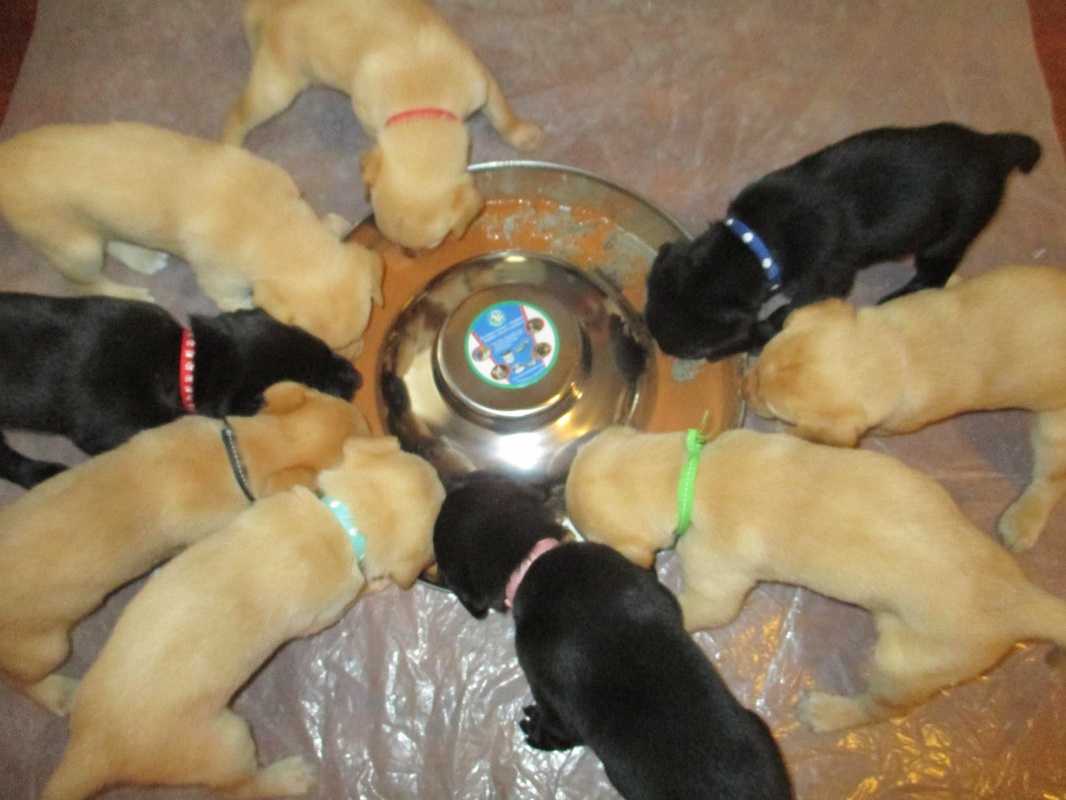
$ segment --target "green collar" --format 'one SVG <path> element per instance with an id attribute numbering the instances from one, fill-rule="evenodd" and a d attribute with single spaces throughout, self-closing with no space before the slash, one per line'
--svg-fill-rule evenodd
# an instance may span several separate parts
<path id="1" fill-rule="evenodd" d="M 323 494 L 319 497 L 345 530 L 349 537 L 358 562 L 361 568 L 365 557 L 367 544 L 365 536 L 359 531 L 354 521 L 354 517 L 351 510 L 346 504 L 339 500 Z"/>
<path id="2" fill-rule="evenodd" d="M 698 429 L 688 429 L 686 436 L 686 447 L 688 455 L 678 486 L 678 523 L 675 529 L 675 540 L 685 534 L 690 526 L 694 500 L 696 474 L 698 469 L 701 450 L 708 440 Z"/>

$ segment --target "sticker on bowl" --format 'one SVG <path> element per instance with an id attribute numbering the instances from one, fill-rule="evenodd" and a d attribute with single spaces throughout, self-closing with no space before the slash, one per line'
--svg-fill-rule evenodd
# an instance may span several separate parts
<path id="1" fill-rule="evenodd" d="M 466 338 L 468 361 L 478 376 L 490 384 L 504 388 L 521 388 L 535 383 L 547 375 L 555 363 L 558 350 L 558 336 L 553 321 L 535 306 L 515 301 L 506 301 L 489 306 L 476 317 L 469 327 Z"/>

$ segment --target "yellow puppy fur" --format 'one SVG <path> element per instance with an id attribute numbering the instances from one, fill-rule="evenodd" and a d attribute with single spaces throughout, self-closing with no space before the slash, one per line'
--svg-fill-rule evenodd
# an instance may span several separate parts
<path id="1" fill-rule="evenodd" d="M 206 417 L 189 416 L 139 434 L 117 449 L 101 454 L 42 483 L 0 511 L 0 673 L 9 684 L 58 714 L 67 711 L 77 681 L 54 673 L 69 655 L 71 626 L 97 608 L 111 591 L 144 573 L 179 550 L 226 525 L 249 505 L 236 481 L 220 434 L 221 422 Z M 312 486 L 318 472 L 339 462 L 342 444 L 348 437 L 369 433 L 365 421 L 352 404 L 287 381 L 267 389 L 265 407 L 254 417 L 230 417 L 253 495 L 266 496 L 299 485 Z"/>
<path id="2" fill-rule="evenodd" d="M 222 141 L 239 145 L 251 129 L 286 109 L 300 92 L 312 85 L 326 85 L 350 95 L 356 117 L 375 142 L 362 158 L 363 181 L 380 231 L 401 246 L 420 249 L 436 247 L 449 232 L 460 236 L 484 205 L 467 170 L 471 142 L 463 120 L 481 108 L 505 141 L 521 151 L 533 151 L 545 138 L 541 128 L 516 116 L 495 80 L 474 53 L 433 8 L 420 0 L 251 0 L 245 4 L 244 24 L 253 59 L 247 87 L 227 116 Z M 448 112 L 449 118 L 435 113 L 398 117 L 408 111 Z"/>
<path id="3" fill-rule="evenodd" d="M 764 434 L 742 429 L 723 433 L 704 447 L 698 464 L 691 528 L 675 542 L 684 585 L 679 599 L 688 631 L 721 626 L 736 617 L 749 591 L 762 580 L 798 585 L 871 611 L 879 636 L 869 669 L 865 694 L 849 697 L 811 691 L 802 701 L 798 717 L 817 730 L 842 729 L 900 715 L 942 689 L 973 677 L 994 666 L 1021 639 L 1047 639 L 1066 646 L 1066 604 L 1028 581 L 1011 555 L 966 519 L 947 492 L 932 479 L 885 455 L 813 444 L 783 433 Z M 585 538 L 610 545 L 641 566 L 652 566 L 657 551 L 674 545 L 678 516 L 678 486 L 687 456 L 684 433 L 640 434 L 628 428 L 610 428 L 579 449 L 565 488 L 570 518 Z"/>
<path id="4" fill-rule="evenodd" d="M 383 264 L 379 255 L 358 244 L 340 242 L 343 221 L 338 217 L 318 218 L 290 176 L 278 166 L 244 150 L 137 123 L 119 122 L 100 125 L 53 125 L 32 130 L 0 143 L 0 210 L 14 231 L 48 258 L 61 273 L 85 293 L 151 300 L 145 290 L 111 281 L 102 275 L 105 252 L 136 271 L 149 274 L 165 266 L 167 252 L 188 260 L 203 292 L 224 312 L 257 306 L 281 321 L 305 328 L 340 353 L 355 354 L 369 319 L 372 301 L 379 303 Z"/>
<path id="5" fill-rule="evenodd" d="M 1066 271 L 1051 266 L 1013 266 L 994 269 L 978 276 L 897 299 L 880 306 L 857 309 L 837 299 L 795 310 L 744 378 L 744 394 L 752 410 L 764 417 L 775 417 L 795 426 L 794 433 L 807 439 L 853 447 L 864 433 L 907 433 L 964 411 L 1021 408 L 1037 412 L 1031 433 L 1034 460 L 1030 484 L 999 520 L 999 533 L 1007 545 L 1018 552 L 1034 545 L 1053 507 L 1066 492 L 1066 369 L 1058 356 L 1066 347 Z"/>
<path id="6" fill-rule="evenodd" d="M 43 800 L 81 800 L 112 784 L 204 784 L 232 798 L 304 794 L 317 783 L 314 769 L 299 756 L 287 757 L 260 769 L 247 723 L 228 708 L 229 700 L 275 650 L 291 638 L 311 635 L 336 622 L 356 599 L 393 583 L 408 589 L 432 559 L 432 529 L 445 493 L 434 469 L 422 459 L 401 451 L 395 439 L 352 438 L 345 444 L 342 464 L 320 475 L 319 485 L 326 495 L 346 504 L 367 545 L 360 564 L 345 529 L 320 499 L 303 486 L 255 503 L 228 527 L 189 548 L 153 575 L 124 611 L 105 647 L 82 681 L 72 710 L 70 742 L 42 795 Z"/>

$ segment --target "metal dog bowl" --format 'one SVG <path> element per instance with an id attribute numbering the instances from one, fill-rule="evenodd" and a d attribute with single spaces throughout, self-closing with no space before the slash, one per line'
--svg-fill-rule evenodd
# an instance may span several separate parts
<path id="1" fill-rule="evenodd" d="M 740 424 L 744 412 L 739 390 L 740 358 L 717 363 L 679 364 L 659 353 L 636 309 L 644 305 L 644 278 L 661 243 L 691 237 L 654 204 L 601 178 L 571 168 L 535 162 L 498 162 L 471 167 L 475 184 L 487 200 L 486 210 L 460 240 L 450 238 L 435 251 L 413 257 L 385 240 L 368 217 L 351 233 L 354 239 L 383 253 L 385 306 L 374 311 L 356 366 L 369 381 L 356 400 L 374 432 L 396 435 L 405 449 L 425 457 L 446 478 L 475 469 L 500 469 L 534 480 L 561 484 L 580 443 L 611 424 L 627 424 L 647 430 L 675 430 L 699 425 L 706 413 L 705 429 L 712 433 Z"/>
<path id="2" fill-rule="evenodd" d="M 562 482 L 579 442 L 587 435 L 615 423 L 645 424 L 656 378 L 652 344 L 637 313 L 608 281 L 541 254 L 514 251 L 477 257 L 451 267 L 429 283 L 398 316 L 381 350 L 379 375 L 387 429 L 399 437 L 404 447 L 430 460 L 444 476 L 489 467 Z"/>

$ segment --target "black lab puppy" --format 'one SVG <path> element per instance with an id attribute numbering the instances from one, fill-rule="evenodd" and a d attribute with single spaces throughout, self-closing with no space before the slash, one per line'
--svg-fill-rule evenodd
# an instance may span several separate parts
<path id="1" fill-rule="evenodd" d="M 489 609 L 504 611 L 512 594 L 516 650 L 536 703 L 526 708 L 521 726 L 530 745 L 547 751 L 588 744 L 601 760 L 612 783 L 627 800 L 782 800 L 792 797 L 790 780 L 779 750 L 766 724 L 733 697 L 708 659 L 683 628 L 678 603 L 651 571 L 641 569 L 605 545 L 557 542 L 567 532 L 554 521 L 542 492 L 505 476 L 480 471 L 452 482 L 435 527 L 434 546 L 441 577 L 475 618 L 483 618 Z M 530 565 L 528 556 L 542 552 Z"/>
<path id="2" fill-rule="evenodd" d="M 1018 133 L 983 134 L 956 124 L 944 123 L 918 128 L 882 128 L 860 133 L 771 173 L 744 188 L 728 207 L 726 219 L 714 223 L 692 242 L 665 243 L 648 273 L 645 316 L 651 333 L 665 353 L 678 357 L 714 360 L 760 347 L 779 329 L 790 310 L 825 298 L 848 296 L 858 269 L 913 254 L 916 273 L 910 282 L 881 301 L 925 288 L 944 286 L 972 242 L 997 212 L 1009 173 L 1016 169 L 1029 173 L 1041 156 L 1039 142 Z"/>
<path id="3" fill-rule="evenodd" d="M 191 409 L 208 416 L 251 415 L 260 409 L 263 390 L 280 381 L 291 380 L 351 401 L 362 379 L 350 362 L 332 352 L 321 340 L 297 327 L 282 324 L 260 310 L 232 312 L 215 317 L 191 317 L 192 351 L 184 360 L 191 381 L 187 406 L 183 405 L 180 381 L 184 328 L 163 309 L 150 303 L 99 296 L 64 298 L 0 292 L 0 426 L 63 435 L 90 456 L 118 446 L 138 431 L 170 422 Z M 14 451 L 0 437 L 0 477 L 28 488 L 64 469 L 63 465 L 30 459 Z"/>

